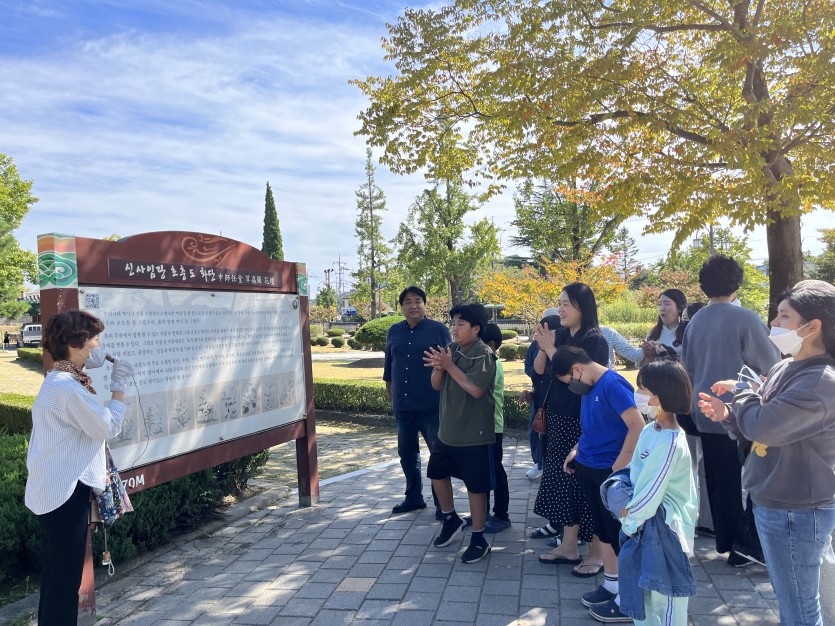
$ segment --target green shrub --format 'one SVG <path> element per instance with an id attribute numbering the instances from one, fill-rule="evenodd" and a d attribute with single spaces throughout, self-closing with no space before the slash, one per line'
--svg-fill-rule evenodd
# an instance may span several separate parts
<path id="1" fill-rule="evenodd" d="M 611 327 L 625 337 L 630 343 L 637 344 L 643 341 L 654 324 L 655 323 L 640 322 L 635 323 L 619 323 L 607 324 Z"/>
<path id="2" fill-rule="evenodd" d="M 22 571 L 33 571 L 39 563 L 39 549 L 40 539 L 38 523 L 35 517 L 24 505 L 24 495 L 26 476 L 26 456 L 28 445 L 28 436 L 23 434 L 0 435 L 0 582 L 12 574 Z"/>
<path id="3" fill-rule="evenodd" d="M 504 412 L 505 428 L 512 428 L 516 429 L 527 430 L 530 418 L 530 404 L 524 401 L 520 392 L 516 391 L 505 391 L 504 398 Z"/>
<path id="4" fill-rule="evenodd" d="M 268 452 L 264 451 L 151 488 L 131 496 L 135 511 L 118 520 L 108 531 L 108 547 L 116 563 L 169 542 L 174 535 L 191 530 L 200 524 L 217 516 L 223 505 L 224 496 L 242 492 L 250 478 L 267 462 Z M 40 535 L 36 517 L 24 505 L 28 434 L 0 435 L 0 582 L 11 576 L 21 577 L 35 574 L 40 564 Z M 101 532 L 93 534 L 94 554 L 100 554 L 103 549 L 103 537 Z"/>
<path id="5" fill-rule="evenodd" d="M 628 293 L 621 298 L 614 302 L 599 307 L 599 315 L 601 324 L 612 326 L 622 323 L 654 323 L 657 321 L 658 313 L 657 307 L 640 307 L 632 294 Z"/>
<path id="6" fill-rule="evenodd" d="M 516 344 L 504 344 L 499 347 L 498 352 L 499 357 L 504 360 L 515 360 L 518 356 L 517 348 Z"/>
<path id="7" fill-rule="evenodd" d="M 315 337 L 314 344 L 320 346 L 325 346 L 329 345 L 329 340 L 327 337 L 321 336 L 316 338 Z"/>
<path id="8" fill-rule="evenodd" d="M 391 414 L 391 403 L 388 399 L 384 381 L 346 381 L 322 379 L 313 381 L 315 407 L 319 409 L 378 414 Z"/>
<path id="9" fill-rule="evenodd" d="M 341 337 L 334 337 L 331 339 L 331 343 L 334 347 L 339 348 L 343 347 L 345 344 L 345 340 Z"/>
<path id="10" fill-rule="evenodd" d="M 269 449 L 213 467 L 213 471 L 218 485 L 222 493 L 226 495 L 231 494 L 238 496 L 244 493 L 249 479 L 255 476 L 267 463 L 269 459 Z"/>
<path id="11" fill-rule="evenodd" d="M 330 337 L 341 337 L 345 334 L 344 333 L 343 329 L 339 328 L 332 328 L 327 331 L 327 336 Z"/>
<path id="12" fill-rule="evenodd" d="M 43 363 L 43 348 L 18 348 L 17 351 L 18 358 L 30 361 L 39 363 Z"/>
<path id="13" fill-rule="evenodd" d="M 0 393 L 0 433 L 13 434 L 26 434 L 30 433 L 32 428 L 31 411 L 35 397 L 16 394 Z"/>
<path id="14" fill-rule="evenodd" d="M 347 341 L 347 345 L 352 349 L 356 350 L 360 350 L 362 349 L 362 345 L 353 338 L 349 338 Z"/>
<path id="15" fill-rule="evenodd" d="M 356 330 L 352 330 L 354 329 L 347 331 L 347 333 L 349 336 L 350 337 L 354 337 L 356 333 Z"/>
<path id="16" fill-rule="evenodd" d="M 363 325 L 355 335 L 355 339 L 365 347 L 369 347 L 373 350 L 384 350 L 388 330 L 392 325 L 405 319 L 403 316 L 393 315 L 372 320 Z"/>
<path id="17" fill-rule="evenodd" d="M 135 510 L 116 522 L 107 531 L 108 546 L 114 563 L 118 563 L 138 554 L 148 551 L 167 543 L 176 535 L 193 529 L 200 524 L 216 517 L 222 508 L 223 491 L 216 473 L 214 468 L 195 473 L 143 491 L 130 496 Z M 100 554 L 103 549 L 103 533 L 98 532 L 93 535 L 93 555 Z M 226 474 L 221 480 L 230 480 Z M 239 463 L 242 459 L 231 463 Z"/>
<path id="18" fill-rule="evenodd" d="M 523 359 L 526 357 L 529 348 L 531 344 L 530 342 L 528 343 L 516 344 L 518 358 Z"/>
<path id="19" fill-rule="evenodd" d="M 503 341 L 506 341 L 514 339 L 518 336 L 517 330 L 503 329 L 501 333 Z"/>
<path id="20" fill-rule="evenodd" d="M 515 328 L 517 329 L 513 329 L 517 334 L 518 335 L 526 335 L 526 337 L 529 333 L 528 329 L 524 328 Z"/>

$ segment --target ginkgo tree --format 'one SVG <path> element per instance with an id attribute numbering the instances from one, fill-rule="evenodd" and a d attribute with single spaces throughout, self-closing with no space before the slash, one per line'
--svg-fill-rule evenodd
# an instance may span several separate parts
<path id="1" fill-rule="evenodd" d="M 651 232 L 676 231 L 674 246 L 679 246 L 694 232 L 717 221 L 747 228 L 766 223 L 772 295 L 803 277 L 799 216 L 814 208 L 835 208 L 835 4 L 830 0 L 606 0 L 493 0 L 454 0 L 438 10 L 406 10 L 383 41 L 386 58 L 394 63 L 393 75 L 354 81 L 371 101 L 358 118 L 370 144 L 383 148 L 382 161 L 396 172 L 406 173 L 425 168 L 434 179 L 465 171 L 495 191 L 510 181 L 524 178 L 596 181 L 603 196 L 595 208 L 602 214 L 647 215 Z"/>

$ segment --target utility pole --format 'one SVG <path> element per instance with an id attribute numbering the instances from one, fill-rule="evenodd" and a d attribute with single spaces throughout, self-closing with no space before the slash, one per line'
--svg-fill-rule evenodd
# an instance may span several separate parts
<path id="1" fill-rule="evenodd" d="M 328 312 L 328 317 L 331 318 L 331 302 L 332 294 L 330 282 L 330 276 L 333 271 L 332 267 L 324 270 L 326 283 L 326 288 L 328 292 L 328 304 L 327 308 Z"/>

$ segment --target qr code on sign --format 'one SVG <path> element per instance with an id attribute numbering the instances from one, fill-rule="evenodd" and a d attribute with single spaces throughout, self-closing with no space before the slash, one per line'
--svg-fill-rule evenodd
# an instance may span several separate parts
<path id="1" fill-rule="evenodd" d="M 84 295 L 85 309 L 100 309 L 100 294 L 86 293 Z"/>

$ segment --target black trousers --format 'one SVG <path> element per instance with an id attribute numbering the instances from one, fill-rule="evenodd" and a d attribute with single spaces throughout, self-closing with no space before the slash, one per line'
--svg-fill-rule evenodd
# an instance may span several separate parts
<path id="1" fill-rule="evenodd" d="M 496 441 L 493 451 L 493 458 L 495 482 L 493 493 L 494 498 L 493 511 L 494 516 L 505 521 L 509 521 L 509 488 L 507 475 L 502 463 L 503 457 L 503 433 L 495 433 Z M 490 507 L 490 494 L 488 491 L 487 498 L 487 506 L 488 514 Z"/>
<path id="2" fill-rule="evenodd" d="M 732 551 L 734 541 L 747 546 L 757 544 L 756 531 L 753 524 L 746 524 L 746 513 L 742 503 L 741 466 L 737 449 L 737 443 L 725 434 L 701 433 L 705 475 L 708 498 L 715 531 L 716 550 L 720 553 Z"/>
<path id="3" fill-rule="evenodd" d="M 64 626 L 77 624 L 79 598 L 78 594 L 82 577 L 86 546 L 89 517 L 91 488 L 79 481 L 69 500 L 56 509 L 46 514 L 38 516 L 41 532 L 42 556 L 42 566 L 38 620 L 39 626 Z"/>
<path id="4" fill-rule="evenodd" d="M 621 524 L 603 505 L 600 494 L 600 487 L 612 473 L 611 468 L 601 469 L 591 468 L 575 461 L 575 476 L 585 496 L 592 515 L 594 526 L 594 534 L 603 542 L 611 545 L 616 555 L 619 554 L 620 548 L 619 536 L 621 528 Z"/>

